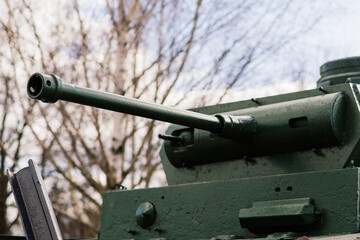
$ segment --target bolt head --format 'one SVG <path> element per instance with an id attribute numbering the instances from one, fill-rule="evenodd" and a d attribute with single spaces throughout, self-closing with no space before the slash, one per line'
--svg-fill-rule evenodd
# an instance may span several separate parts
<path id="1" fill-rule="evenodd" d="M 147 228 L 153 224 L 155 220 L 156 216 L 156 212 L 154 204 L 153 204 L 149 202 L 144 202 L 140 204 L 136 211 L 136 221 L 139 227 L 140 226 L 142 228 Z"/>

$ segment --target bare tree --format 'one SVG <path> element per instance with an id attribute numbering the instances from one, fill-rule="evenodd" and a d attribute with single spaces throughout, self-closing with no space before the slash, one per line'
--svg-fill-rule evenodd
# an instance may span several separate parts
<path id="1" fill-rule="evenodd" d="M 0 80 L 1 85 L 4 87 L 0 92 L 1 104 L 2 106 L 0 132 L 0 157 L 1 161 L 0 168 L 0 221 L 5 224 L 0 224 L 0 233 L 5 234 L 9 233 L 11 227 L 16 224 L 19 216 L 18 213 L 14 219 L 8 220 L 7 211 L 7 201 L 11 193 L 8 187 L 8 178 L 6 172 L 6 168 L 7 168 L 13 171 L 17 166 L 21 148 L 22 148 L 23 135 L 26 124 L 25 119 L 20 119 L 25 115 L 23 115 L 16 120 L 14 115 L 19 114 L 16 110 L 12 109 L 15 105 L 14 102 L 17 96 L 10 89 L 14 87 L 14 83 L 6 76 L 2 76 Z"/>
<path id="2" fill-rule="evenodd" d="M 11 193 L 6 172 L 7 169 L 13 171 L 18 168 L 22 161 L 21 160 L 24 156 L 24 152 L 25 144 L 30 150 L 34 145 L 24 136 L 30 133 L 26 129 L 28 118 L 31 114 L 32 110 L 30 101 L 23 98 L 23 91 L 20 91 L 18 78 L 22 77 L 28 73 L 28 64 L 31 64 L 31 58 L 21 51 L 20 43 L 18 40 L 20 34 L 18 30 L 19 26 L 19 22 L 15 22 L 16 13 L 14 8 L 9 1 L 5 1 L 1 7 L 2 9 L 0 23 L 0 38 L 3 43 L 0 50 L 0 64 L 1 68 L 0 77 L 0 85 L 2 86 L 0 90 L 0 116 L 1 120 L 0 127 L 0 220 L 0 234 L 8 234 L 11 228 L 18 223 L 19 215 L 17 212 L 14 202 L 10 200 Z M 18 68 L 23 70 L 18 72 Z M 31 154 L 31 150 L 26 153 Z M 9 219 L 9 215 L 14 216 Z M 17 214 L 9 214 L 10 212 Z"/>
<path id="3" fill-rule="evenodd" d="M 56 74 L 71 83 L 163 104 L 184 107 L 200 106 L 210 101 L 209 95 L 199 95 L 187 103 L 189 93 L 204 89 L 211 93 L 214 88 L 218 93 L 210 95 L 213 102 L 220 102 L 229 89 L 242 83 L 244 79 L 253 77 L 263 61 L 273 55 L 283 46 L 315 23 L 314 18 L 295 29 L 291 24 L 281 28 L 283 21 L 290 21 L 299 11 L 296 1 L 277 2 L 271 1 L 209 1 L 204 4 L 202 0 L 192 1 L 148 0 L 88 2 L 75 0 L 46 2 L 42 1 L 6 1 L 0 7 L 4 13 L 0 19 L 0 36 L 9 54 L 0 54 L 0 60 L 9 70 L 1 76 L 6 88 L 1 90 L 2 114 L 3 123 L 0 129 L 1 179 L 0 209 L 6 209 L 9 191 L 4 173 L 5 166 L 15 170 L 19 159 L 29 156 L 37 157 L 42 167 L 46 183 L 51 187 L 50 193 L 63 233 L 67 236 L 95 236 L 99 228 L 99 223 L 102 193 L 120 185 L 130 188 L 146 187 L 165 184 L 158 155 L 160 144 L 155 134 L 166 127 L 154 121 L 62 102 L 50 105 L 28 100 L 25 96 L 25 76 L 34 71 L 43 71 Z M 23 138 L 33 149 L 24 148 Z M 12 223 L 8 223 L 4 232 L 8 232 Z M 14 120 L 9 117 L 13 110 L 15 115 Z M 7 213 L 0 211 L 0 217 L 5 217 Z M 14 126 L 5 123 L 10 119 Z"/>

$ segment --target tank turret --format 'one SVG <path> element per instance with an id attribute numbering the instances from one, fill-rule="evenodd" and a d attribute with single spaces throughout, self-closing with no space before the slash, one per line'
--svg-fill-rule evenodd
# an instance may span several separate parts
<path id="1" fill-rule="evenodd" d="M 104 193 L 99 240 L 118 239 L 294 239 L 303 236 L 324 236 L 357 233 L 360 229 L 359 198 L 360 136 L 360 79 L 360 56 L 328 62 L 321 66 L 321 76 L 316 89 L 204 107 L 188 110 L 181 110 L 64 83 L 58 76 L 36 73 L 30 77 L 27 87 L 28 95 L 32 98 L 51 103 L 62 100 L 172 123 L 165 133 L 158 135 L 164 142 L 160 155 L 169 186 L 149 189 L 119 190 Z"/>

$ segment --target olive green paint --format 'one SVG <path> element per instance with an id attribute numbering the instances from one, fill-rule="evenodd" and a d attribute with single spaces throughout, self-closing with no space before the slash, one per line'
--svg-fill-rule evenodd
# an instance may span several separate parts
<path id="1" fill-rule="evenodd" d="M 169 186 L 160 188 L 129 190 L 117 190 L 104 193 L 99 240 L 138 239 L 195 239 L 232 240 L 241 238 L 254 239 L 294 239 L 298 236 L 320 236 L 359 232 L 359 189 L 360 145 L 360 89 L 360 56 L 327 62 L 322 67 L 317 89 L 210 106 L 190 110 L 180 110 L 63 83 L 58 76 L 37 73 L 31 76 L 27 87 L 29 96 L 47 102 L 55 102 L 59 99 L 154 119 L 174 123 L 161 138 L 166 141 L 160 153 Z"/>
<path id="2" fill-rule="evenodd" d="M 341 84 L 347 82 L 360 83 L 360 57 L 352 57 L 340 59 L 335 60 L 324 63 L 320 68 L 320 72 L 321 78 L 318 80 L 317 85 L 319 87 L 324 86 Z"/>
<path id="3" fill-rule="evenodd" d="M 321 225 L 305 234 L 309 236 L 318 235 L 326 235 L 340 233 L 353 233 L 359 231 L 359 213 L 358 209 L 359 199 L 358 193 L 359 187 L 359 168 L 348 168 L 350 169 L 333 170 L 317 172 L 292 174 L 221 181 L 179 185 L 159 188 L 105 192 L 104 196 L 100 233 L 100 240 L 131 239 L 145 239 L 162 237 L 168 239 L 208 239 L 221 235 L 232 235 L 250 238 L 262 235 L 256 235 L 241 227 L 239 221 L 239 209 L 251 208 L 255 202 L 281 200 L 289 200 L 303 198 L 311 198 L 314 205 L 320 210 L 322 219 Z M 136 221 L 136 209 L 144 202 L 151 202 L 155 206 L 157 214 L 153 225 L 146 229 L 139 227 Z"/>
<path id="4" fill-rule="evenodd" d="M 306 172 L 336 169 L 340 169 L 349 165 L 353 159 L 355 166 L 360 166 L 360 114 L 358 85 L 350 83 L 325 87 L 324 92 L 317 89 L 267 97 L 257 99 L 258 104 L 250 100 L 204 107 L 194 110 L 208 114 L 220 113 L 236 115 L 249 114 L 259 119 L 258 131 L 266 131 L 270 147 L 278 151 L 283 145 L 285 151 L 267 155 L 239 157 L 235 160 L 226 161 L 226 156 L 240 150 L 242 143 L 231 142 L 222 139 L 221 147 L 217 148 L 202 136 L 210 133 L 195 129 L 195 133 L 201 141 L 194 143 L 195 149 L 186 149 L 180 154 L 191 159 L 193 155 L 199 159 L 217 157 L 218 162 L 179 168 L 170 163 L 173 156 L 165 151 L 169 144 L 167 141 L 160 153 L 167 180 L 169 185 L 197 182 L 229 179 L 301 172 Z M 289 125 L 277 125 L 280 118 L 289 119 L 303 116 L 309 116 L 309 125 L 301 129 L 299 135 L 293 135 L 289 137 L 283 137 L 290 129 Z M 330 134 L 334 131 L 330 125 L 340 123 L 338 128 L 343 129 L 342 144 L 329 144 L 322 147 L 317 147 L 315 141 L 322 142 L 324 138 L 330 138 Z M 334 106 L 327 101 L 319 100 L 316 104 L 315 100 L 336 97 L 340 92 L 343 96 L 344 102 L 340 103 L 343 109 L 334 111 L 341 114 L 331 114 Z M 305 150 L 288 152 L 288 145 L 299 145 Z M 258 144 L 252 147 L 254 152 L 258 148 L 260 152 L 269 150 L 263 150 L 265 144 Z M 172 125 L 167 131 L 168 135 L 174 130 L 184 128 L 180 126 Z M 311 118 L 316 122 L 329 122 L 329 124 L 311 125 Z M 287 114 L 286 110 L 291 107 L 297 110 Z M 273 105 L 279 106 L 277 111 L 267 109 L 274 109 Z M 327 105 L 327 112 L 320 109 Z M 314 147 L 304 145 L 312 142 Z M 331 120 L 331 116 L 342 117 Z M 278 132 L 270 130 L 278 127 Z M 318 132 L 317 136 L 313 136 L 312 132 Z"/>
<path id="5" fill-rule="evenodd" d="M 296 199 L 291 199 L 255 202 L 253 204 L 251 208 L 244 208 L 239 210 L 239 218 L 241 227 L 246 228 L 254 232 L 271 232 L 275 230 L 279 232 L 294 231 L 295 228 L 298 231 L 305 231 L 315 229 L 321 222 L 321 214 L 319 209 L 315 207 L 311 198 L 300 198 Z M 292 191 L 292 186 L 288 186 L 286 190 L 288 191 Z M 281 191 L 280 187 L 275 190 Z"/>

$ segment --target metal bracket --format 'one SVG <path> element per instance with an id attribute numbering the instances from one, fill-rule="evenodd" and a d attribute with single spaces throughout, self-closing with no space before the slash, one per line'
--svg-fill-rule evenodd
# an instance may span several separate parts
<path id="1" fill-rule="evenodd" d="M 240 209 L 239 216 L 240 223 L 242 227 L 254 232 L 267 232 L 270 228 L 273 232 L 275 228 L 280 231 L 284 231 L 288 230 L 293 231 L 313 228 L 321 219 L 320 211 L 313 205 L 311 198 L 299 198 L 297 199 L 276 200 L 270 201 L 254 202 L 251 208 Z"/>
<path id="2" fill-rule="evenodd" d="M 7 171 L 12 189 L 21 218 L 23 227 L 26 235 L 27 240 L 63 240 L 61 233 L 49 198 L 45 189 L 44 182 L 36 165 L 32 160 L 28 161 L 29 166 L 20 170 L 16 174 L 9 171 Z"/>

